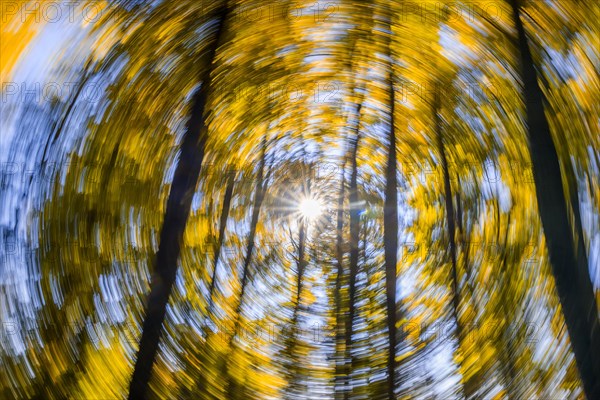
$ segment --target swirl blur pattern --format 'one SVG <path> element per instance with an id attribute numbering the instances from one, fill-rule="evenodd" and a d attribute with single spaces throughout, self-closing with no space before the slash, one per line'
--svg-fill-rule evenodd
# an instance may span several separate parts
<path id="1" fill-rule="evenodd" d="M 600 399 L 600 112 L 599 3 L 572 0 L 472 0 L 468 1 L 310 0 L 96 0 L 56 1 L 5 0 L 1 1 L 0 236 L 0 398 L 75 399 Z"/>

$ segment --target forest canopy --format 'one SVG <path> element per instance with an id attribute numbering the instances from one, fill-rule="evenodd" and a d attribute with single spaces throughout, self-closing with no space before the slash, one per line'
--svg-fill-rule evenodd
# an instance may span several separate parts
<path id="1" fill-rule="evenodd" d="M 1 0 L 0 223 L 0 398 L 53 399 L 600 399 L 600 2 L 578 0 L 471 0 L 467 1 L 313 0 L 90 0 L 60 1 Z"/>

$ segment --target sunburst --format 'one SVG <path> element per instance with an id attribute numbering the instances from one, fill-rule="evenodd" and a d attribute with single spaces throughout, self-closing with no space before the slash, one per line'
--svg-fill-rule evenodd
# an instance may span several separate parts
<path id="1" fill-rule="evenodd" d="M 323 206 L 320 200 L 316 198 L 312 197 L 306 197 L 299 202 L 298 206 L 298 210 L 302 217 L 309 222 L 314 221 L 322 215 L 323 211 Z"/>

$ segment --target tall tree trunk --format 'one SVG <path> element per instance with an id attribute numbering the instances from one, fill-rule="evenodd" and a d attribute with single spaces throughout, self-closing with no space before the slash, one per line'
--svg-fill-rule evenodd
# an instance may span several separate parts
<path id="1" fill-rule="evenodd" d="M 509 211 L 507 217 L 505 233 L 503 238 L 502 259 L 500 263 L 500 276 L 498 280 L 501 284 L 499 290 L 502 297 L 501 306 L 500 310 L 506 318 L 498 328 L 500 330 L 498 339 L 495 343 L 499 355 L 498 360 L 500 364 L 500 372 L 504 381 L 503 383 L 508 399 L 521 399 L 520 388 L 518 377 L 517 357 L 523 351 L 522 344 L 516 336 L 518 322 L 513 308 L 509 305 L 515 298 L 513 278 L 510 273 L 514 273 L 514 266 L 509 265 L 509 236 L 511 221 L 511 212 Z M 501 220 L 499 218 L 496 223 L 501 224 Z M 520 325 L 526 325 L 521 322 Z"/>
<path id="2" fill-rule="evenodd" d="M 465 280 L 466 288 L 473 299 L 475 292 L 472 280 L 472 272 L 470 262 L 470 256 L 471 234 L 470 229 L 467 231 L 467 226 L 463 226 L 464 212 L 461 199 L 459 193 L 456 193 L 457 215 L 456 219 L 457 223 L 459 238 L 459 242 L 462 247 L 462 253 L 464 256 L 463 264 L 465 273 Z M 456 177 L 457 179 L 457 186 L 462 188 L 460 177 L 457 173 Z M 476 309 L 477 307 L 475 303 L 473 305 Z"/>
<path id="3" fill-rule="evenodd" d="M 434 119 L 437 143 L 443 173 L 444 195 L 446 214 L 447 229 L 448 233 L 451 264 L 451 271 L 450 275 L 452 303 L 451 308 L 455 326 L 456 339 L 458 343 L 459 348 L 464 346 L 465 342 L 464 331 L 460 318 L 460 297 L 459 276 L 457 262 L 456 227 L 456 222 L 453 203 L 453 197 L 448 164 L 443 137 L 442 126 L 442 122 L 439 113 L 441 108 L 439 96 L 436 91 L 432 112 Z M 463 382 L 462 388 L 464 396 L 468 399 L 472 398 L 474 394 L 472 386 L 466 382 Z"/>
<path id="4" fill-rule="evenodd" d="M 216 17 L 216 32 L 214 41 L 207 56 L 211 63 L 201 78 L 202 85 L 193 96 L 191 113 L 183 138 L 180 157 L 175 172 L 169 195 L 163 224 L 160 237 L 159 249 L 156 255 L 155 267 L 150 284 L 151 289 L 147 302 L 142 334 L 129 390 L 129 400 L 147 399 L 148 386 L 158 347 L 167 305 L 176 276 L 177 264 L 181 249 L 181 243 L 191 208 L 192 198 L 197 184 L 204 155 L 207 136 L 204 118 L 205 107 L 210 87 L 211 71 L 217 48 L 221 42 L 228 11 L 227 3 L 225 1 L 218 9 Z"/>
<path id="5" fill-rule="evenodd" d="M 293 302 L 294 306 L 291 323 L 291 334 L 287 351 L 292 362 L 291 369 L 290 380 L 288 383 L 288 397 L 292 400 L 296 398 L 292 394 L 299 378 L 300 372 L 300 361 L 297 356 L 298 327 L 301 302 L 301 296 L 303 287 L 303 283 L 306 267 L 305 253 L 306 241 L 306 222 L 303 217 L 299 226 L 298 252 L 296 290 L 295 299 Z"/>
<path id="6" fill-rule="evenodd" d="M 255 239 L 257 226 L 264 197 L 266 190 L 266 185 L 264 177 L 265 173 L 267 138 L 266 132 L 262 144 L 262 150 L 259 168 L 256 180 L 254 200 L 253 208 L 247 245 L 242 271 L 242 275 L 240 283 L 241 289 L 235 309 L 235 318 L 233 330 L 229 340 L 229 345 L 230 351 L 233 351 L 234 341 L 239 332 L 241 321 L 241 314 L 248 282 L 250 278 L 250 268 L 255 246 Z M 226 387 L 228 399 L 238 398 L 241 393 L 236 393 L 236 386 L 231 378 L 230 371 L 227 375 L 227 383 Z M 225 362 L 224 367 L 230 370 L 229 362 Z"/>
<path id="7" fill-rule="evenodd" d="M 448 165 L 442 131 L 441 120 L 439 114 L 440 108 L 439 99 L 436 99 L 433 109 L 434 116 L 437 142 L 443 174 L 444 192 L 444 196 L 446 213 L 446 217 L 451 263 L 452 306 L 454 316 L 457 326 L 457 330 L 460 337 L 460 332 L 461 328 L 458 316 L 460 305 L 460 296 L 458 284 L 457 253 L 455 236 L 456 228 L 454 209 L 452 198 L 452 192 Z"/>
<path id="8" fill-rule="evenodd" d="M 348 384 L 352 381 L 350 377 L 354 368 L 353 363 L 352 346 L 353 324 L 355 315 L 356 305 L 356 277 L 358 273 L 359 246 L 360 224 L 360 216 L 358 208 L 357 165 L 357 155 L 360 138 L 360 115 L 362 107 L 362 102 L 357 105 L 356 117 L 355 136 L 351 148 L 351 163 L 352 167 L 349 191 L 350 211 L 350 254 L 349 277 L 349 297 L 348 314 L 346 322 L 346 358 L 348 362 L 347 375 L 346 377 Z M 350 386 L 346 392 L 346 398 L 348 398 L 351 389 Z"/>
<path id="9" fill-rule="evenodd" d="M 458 243 L 460 243 L 463 257 L 463 264 L 466 277 L 466 288 L 472 297 L 474 296 L 474 289 L 471 282 L 471 274 L 469 257 L 470 253 L 470 240 L 465 231 L 466 227 L 463 226 L 463 210 L 461 198 L 459 193 L 455 193 L 456 205 L 456 223 L 458 230 Z M 479 373 L 476 373 L 467 378 L 464 378 L 462 385 L 463 393 L 466 399 L 470 399 L 474 397 L 480 384 L 480 378 Z M 457 335 L 461 341 L 462 340 L 467 341 L 468 338 L 463 325 Z M 459 176 L 457 174 L 458 187 L 461 187 Z M 473 307 L 477 309 L 477 305 L 473 303 Z M 457 327 L 459 322 L 461 320 L 457 320 Z M 474 315 L 478 315 L 477 310 Z M 463 345 L 460 341 L 459 345 Z"/>
<path id="10" fill-rule="evenodd" d="M 233 334 L 231 339 L 233 340 L 238 333 L 241 309 L 245 299 L 245 293 L 250 273 L 250 267 L 255 246 L 255 242 L 256 230 L 266 189 L 264 178 L 266 159 L 266 135 L 263 139 L 262 151 L 258 174 L 256 180 L 254 201 L 249 234 L 242 272 L 242 276 L 240 284 L 241 290 L 235 309 L 235 321 Z"/>
<path id="11" fill-rule="evenodd" d="M 352 326 L 351 326 L 354 315 L 355 276 L 350 271 L 350 298 L 350 314 L 346 319 L 342 314 L 342 307 L 341 292 L 343 273 L 343 210 L 345 182 L 345 170 L 346 164 L 351 158 L 354 153 L 350 145 L 344 157 L 342 169 L 342 179 L 340 193 L 338 200 L 337 219 L 337 234 L 336 255 L 338 262 L 338 279 L 336 282 L 336 297 L 339 305 L 336 313 L 337 317 L 337 339 L 336 343 L 337 349 L 344 347 L 343 366 L 338 362 L 336 365 L 336 374 L 335 397 L 340 399 L 340 386 L 344 382 L 343 394 L 343 398 L 347 400 L 350 396 L 351 388 L 351 379 L 350 377 L 352 369 L 351 346 Z M 346 59 L 345 65 L 349 74 L 356 73 L 354 65 L 354 59 L 357 47 L 358 39 L 357 30 L 353 29 L 349 31 L 348 38 L 351 48 L 349 55 Z M 358 135 L 360 120 L 360 114 L 362 106 L 364 85 L 363 84 L 360 93 L 360 99 L 356 102 L 354 133 Z M 355 267 L 357 264 L 358 256 L 356 256 Z M 354 84 L 358 79 L 354 77 Z M 352 264 L 352 253 L 350 263 Z M 340 343 L 343 339 L 344 345 Z M 358 15 L 363 16 L 359 11 Z"/>
<path id="12" fill-rule="evenodd" d="M 227 184 L 223 199 L 223 206 L 219 223 L 219 234 L 213 250 L 214 251 L 213 262 L 213 270 L 210 282 L 208 297 L 207 318 L 211 315 L 214 303 L 213 297 L 216 284 L 218 265 L 222 246 L 224 241 L 225 231 L 230 209 L 235 179 L 235 172 L 230 172 L 227 180 Z"/>
<path id="13" fill-rule="evenodd" d="M 386 279 L 386 293 L 387 321 L 389 350 L 387 363 L 388 383 L 388 399 L 395 399 L 395 360 L 397 343 L 396 326 L 397 316 L 396 297 L 398 230 L 397 185 L 397 166 L 395 124 L 395 95 L 394 90 L 392 64 L 390 59 L 389 70 L 390 123 L 387 163 L 385 175 L 386 179 L 384 207 L 384 244 Z M 391 59 L 391 50 L 388 55 Z"/>
<path id="14" fill-rule="evenodd" d="M 598 318 L 598 310 L 585 254 L 582 235 L 575 235 L 569 216 L 563 189 L 559 160 L 543 108 L 544 96 L 539 86 L 532 56 L 527 41 L 525 30 L 521 21 L 518 0 L 511 0 L 514 20 L 517 28 L 528 125 L 530 151 L 539 211 L 545 236 L 554 277 L 576 362 L 586 395 L 590 400 L 600 398 L 600 349 L 600 324 Z"/>
<path id="15" fill-rule="evenodd" d="M 343 256 L 344 255 L 343 246 L 344 212 L 345 184 L 345 176 L 346 158 L 345 156 L 342 168 L 340 190 L 337 203 L 336 248 L 336 257 L 337 271 L 334 296 L 335 300 L 336 336 L 336 347 L 335 351 L 336 357 L 336 362 L 334 382 L 335 399 L 347 398 L 347 387 L 341 390 L 342 385 L 349 379 L 346 373 L 346 358 L 344 337 L 345 325 L 344 327 L 343 304 L 341 296 L 344 275 Z"/>

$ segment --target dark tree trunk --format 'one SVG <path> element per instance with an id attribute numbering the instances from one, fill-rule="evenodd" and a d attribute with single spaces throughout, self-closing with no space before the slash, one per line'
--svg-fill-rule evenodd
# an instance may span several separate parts
<path id="1" fill-rule="evenodd" d="M 291 326 L 289 342 L 287 352 L 291 361 L 288 386 L 288 396 L 291 400 L 297 398 L 292 394 L 297 387 L 297 383 L 300 378 L 301 360 L 297 357 L 299 315 L 301 304 L 301 297 L 306 266 L 305 254 L 306 240 L 306 221 L 303 219 L 300 223 L 299 229 L 298 248 L 297 273 L 295 301 L 293 301 L 294 307 L 291 322 Z"/>
<path id="2" fill-rule="evenodd" d="M 456 193 L 456 224 L 458 229 L 459 239 L 457 243 L 461 245 L 463 257 L 463 265 L 465 273 L 465 291 L 463 296 L 463 300 L 469 298 L 474 311 L 474 315 L 479 315 L 479 307 L 475 298 L 475 289 L 472 280 L 472 274 L 469 256 L 470 256 L 470 233 L 467 229 L 466 221 L 464 221 L 462 201 L 459 193 Z M 466 399 L 476 398 L 477 390 L 481 386 L 483 378 L 480 371 L 476 371 L 468 378 L 463 381 L 463 389 Z M 465 341 L 469 340 L 468 333 L 463 329 L 463 337 Z M 457 174 L 457 186 L 461 188 L 460 176 Z M 470 327 L 467 324 L 466 331 Z"/>
<path id="3" fill-rule="evenodd" d="M 255 246 L 255 242 L 256 230 L 266 189 L 264 178 L 266 159 L 266 136 L 263 139 L 262 151 L 258 174 L 256 180 L 255 192 L 253 208 L 245 258 L 242 271 L 242 276 L 240 284 L 241 290 L 235 310 L 235 321 L 233 334 L 230 340 L 233 340 L 237 334 L 239 329 L 241 309 L 244 303 L 246 287 L 250 276 L 250 267 Z"/>
<path id="4" fill-rule="evenodd" d="M 168 199 L 163 225 L 161 231 L 159 247 L 155 261 L 155 269 L 152 276 L 139 348 L 129 390 L 129 400 L 147 399 L 148 386 L 158 347 L 167 305 L 176 276 L 177 264 L 181 249 L 181 243 L 191 208 L 192 198 L 198 181 L 206 144 L 206 128 L 204 119 L 205 107 L 209 90 L 212 67 L 208 67 L 201 79 L 202 84 L 193 97 L 191 114 L 186 127 L 181 147 L 181 153 L 175 172 Z M 221 42 L 228 11 L 228 6 L 224 3 L 220 8 L 216 16 L 217 27 L 214 42 L 207 56 L 212 66 L 218 46 Z"/>
<path id="5" fill-rule="evenodd" d="M 240 283 L 241 289 L 235 309 L 235 318 L 233 330 L 229 340 L 229 345 L 230 351 L 233 351 L 234 341 L 238 334 L 240 329 L 242 308 L 245 300 L 245 294 L 251 273 L 250 269 L 255 246 L 255 239 L 257 226 L 264 197 L 266 190 L 266 185 L 264 177 L 265 173 L 267 139 L 265 134 L 262 144 L 262 150 L 259 168 L 256 180 L 254 200 L 253 208 L 247 245 L 242 271 L 242 275 Z M 232 380 L 231 371 L 227 375 L 227 383 L 226 387 L 228 399 L 234 399 L 238 398 L 242 395 Z M 225 369 L 229 370 L 233 368 L 227 361 L 223 365 Z"/>
<path id="6" fill-rule="evenodd" d="M 389 66 L 390 114 L 390 125 L 386 172 L 385 173 L 386 179 L 384 209 L 384 244 L 386 279 L 386 296 L 388 336 L 389 348 L 387 364 L 388 382 L 388 399 L 395 399 L 395 359 L 397 343 L 396 326 L 397 315 L 396 298 L 396 287 L 398 223 L 397 194 L 397 167 L 395 125 L 394 113 L 395 109 L 395 97 L 393 81 L 392 66 L 391 61 Z"/>
<path id="7" fill-rule="evenodd" d="M 345 381 L 346 383 L 348 378 L 345 367 L 346 361 L 344 346 L 344 328 L 343 304 L 341 296 L 344 275 L 343 258 L 344 254 L 343 247 L 344 212 L 345 184 L 345 167 L 346 163 L 345 158 L 342 167 L 340 190 L 337 205 L 336 247 L 336 257 L 337 271 L 334 296 L 336 309 L 335 313 L 336 323 L 336 362 L 334 384 L 335 399 L 347 398 L 347 388 L 340 390 Z"/>
<path id="8" fill-rule="evenodd" d="M 220 256 L 222 246 L 224 241 L 225 231 L 230 209 L 235 179 L 235 172 L 230 172 L 228 177 L 227 184 L 223 200 L 223 206 L 219 223 L 219 234 L 213 250 L 214 251 L 213 266 L 213 270 L 210 282 L 208 297 L 207 317 L 210 317 L 214 303 L 213 297 L 216 284 L 218 263 Z"/>
<path id="9" fill-rule="evenodd" d="M 500 330 L 498 340 L 494 343 L 497 349 L 501 375 L 504 381 L 503 383 L 508 399 L 520 399 L 521 397 L 518 393 L 518 370 L 516 366 L 516 362 L 518 341 L 514 336 L 516 328 L 514 321 L 514 313 L 511 317 L 512 308 L 509 305 L 512 300 L 516 298 L 512 287 L 511 266 L 509 263 L 509 236 L 511 221 L 511 212 L 509 211 L 507 216 L 506 227 L 502 242 L 497 240 L 498 244 L 502 243 L 502 258 L 500 262 L 500 275 L 498 281 L 501 283 L 499 288 L 501 299 L 500 308 L 504 313 L 507 318 L 496 328 Z M 497 214 L 497 226 L 501 225 L 500 213 Z"/>
<path id="10" fill-rule="evenodd" d="M 461 327 L 459 321 L 458 314 L 460 306 L 460 296 L 458 284 L 457 253 L 455 236 L 456 228 L 454 209 L 452 198 L 452 192 L 448 165 L 443 138 L 441 122 L 439 114 L 439 100 L 436 100 L 436 104 L 433 108 L 438 149 L 443 173 L 444 195 L 446 213 L 446 217 L 451 263 L 452 308 L 459 335 L 461 337 L 460 331 Z"/>
<path id="11" fill-rule="evenodd" d="M 443 175 L 444 195 L 449 246 L 451 266 L 451 271 L 450 275 L 452 303 L 451 308 L 452 314 L 455 324 L 456 339 L 460 348 L 464 345 L 465 339 L 463 326 L 460 319 L 460 305 L 461 301 L 460 296 L 459 277 L 457 261 L 456 226 L 456 221 L 453 204 L 452 200 L 453 196 L 450 179 L 449 169 L 443 137 L 442 126 L 442 122 L 439 114 L 441 106 L 439 96 L 436 94 L 432 111 L 434 117 L 437 143 Z M 470 381 L 464 381 L 462 387 L 463 393 L 466 399 L 473 398 L 475 389 Z M 462 223 L 459 223 L 461 227 L 462 232 Z"/>
<path id="12" fill-rule="evenodd" d="M 572 226 L 564 194 L 559 160 L 544 111 L 544 96 L 539 86 L 532 56 L 527 41 L 525 30 L 520 18 L 519 4 L 517 0 L 511 0 L 513 16 L 517 29 L 526 107 L 531 158 L 539 211 L 545 236 L 554 277 L 575 358 L 586 396 L 591 400 L 600 398 L 600 325 L 598 319 L 598 310 L 585 254 L 582 234 L 575 234 L 579 228 Z"/>
<path id="13" fill-rule="evenodd" d="M 352 144 L 351 151 L 351 175 L 349 191 L 350 211 L 350 249 L 349 282 L 349 297 L 348 314 L 346 322 L 346 358 L 348 362 L 347 373 L 346 379 L 348 383 L 351 382 L 350 376 L 354 370 L 352 349 L 353 347 L 352 337 L 353 333 L 353 325 L 356 307 L 356 277 L 358 272 L 360 222 L 360 215 L 358 207 L 357 164 L 357 155 L 360 138 L 360 113 L 363 105 L 358 103 L 356 115 L 355 136 Z M 349 396 L 351 390 L 346 390 L 346 396 Z"/>
<path id="14" fill-rule="evenodd" d="M 472 297 L 474 294 L 471 283 L 471 277 L 469 259 L 470 250 L 469 241 L 470 240 L 467 236 L 463 224 L 463 212 L 461 199 L 459 193 L 455 193 L 456 205 L 456 222 L 459 237 L 458 242 L 461 246 L 461 250 L 464 258 L 464 269 L 466 276 L 466 283 L 467 287 Z M 479 378 L 477 372 L 469 378 L 464 379 L 462 385 L 463 393 L 466 399 L 474 398 L 478 386 Z M 457 319 L 457 329 L 457 333 L 459 345 L 463 346 L 461 340 L 465 340 L 467 339 L 463 325 L 460 329 L 458 326 L 461 320 Z M 458 187 L 461 187 L 460 180 L 457 175 Z M 454 318 L 460 318 L 459 314 Z"/>

